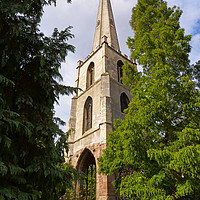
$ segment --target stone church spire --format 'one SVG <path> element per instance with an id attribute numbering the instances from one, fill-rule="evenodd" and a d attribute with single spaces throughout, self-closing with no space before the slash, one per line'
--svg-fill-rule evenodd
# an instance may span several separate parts
<path id="1" fill-rule="evenodd" d="M 98 13 L 94 39 L 93 46 L 93 51 L 94 51 L 102 44 L 103 40 L 103 36 L 106 36 L 107 38 L 108 45 L 112 47 L 114 49 L 118 51 L 120 51 L 117 34 L 116 30 L 115 25 L 114 19 L 112 11 L 111 4 L 110 0 L 100 0 L 99 5 Z"/>
<path id="2" fill-rule="evenodd" d="M 97 173 L 99 167 L 97 160 L 103 152 L 101 151 L 107 147 L 107 142 L 108 134 L 113 131 L 113 119 L 124 119 L 124 109 L 128 108 L 128 104 L 132 98 L 129 88 L 124 85 L 121 80 L 123 76 L 122 67 L 125 62 L 133 64 L 131 60 L 129 60 L 127 56 L 121 54 L 118 41 L 110 0 L 99 0 L 99 6 L 93 46 L 93 52 L 83 61 L 78 61 L 76 84 L 77 88 L 81 88 L 72 99 L 71 110 L 68 126 L 68 130 L 71 130 L 68 140 L 69 150 L 65 155 L 66 161 L 71 162 L 74 168 L 85 173 L 86 176 L 83 182 L 84 185 L 77 184 L 76 189 L 78 195 L 84 199 L 106 200 L 111 199 L 118 199 L 118 194 L 114 189 L 112 182 L 114 180 L 114 176 L 105 176 L 107 175 Z M 92 173 L 86 173 L 90 171 Z"/>

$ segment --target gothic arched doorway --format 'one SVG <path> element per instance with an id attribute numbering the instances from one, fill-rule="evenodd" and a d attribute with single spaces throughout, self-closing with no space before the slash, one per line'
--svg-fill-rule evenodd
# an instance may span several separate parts
<path id="1" fill-rule="evenodd" d="M 78 162 L 77 169 L 85 173 L 85 177 L 82 184 L 80 185 L 79 192 L 81 198 L 79 199 L 88 200 L 95 200 L 96 198 L 96 164 L 95 159 L 93 155 L 89 149 L 85 149 L 81 155 Z"/>

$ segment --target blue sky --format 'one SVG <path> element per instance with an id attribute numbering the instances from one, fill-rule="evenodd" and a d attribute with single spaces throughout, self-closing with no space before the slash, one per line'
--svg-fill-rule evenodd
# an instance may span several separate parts
<path id="1" fill-rule="evenodd" d="M 73 26 L 72 32 L 76 37 L 68 42 L 76 47 L 76 54 L 69 53 L 66 59 L 66 63 L 63 63 L 62 66 L 61 73 L 64 79 L 63 84 L 73 86 L 75 86 L 77 60 L 83 60 L 91 53 L 95 27 L 99 0 L 72 0 L 72 4 L 67 4 L 65 0 L 57 0 L 57 7 L 49 6 L 45 8 L 45 12 L 41 24 L 41 31 L 50 36 L 56 26 L 59 30 L 63 30 L 66 27 Z M 191 42 L 192 50 L 190 56 L 191 62 L 194 63 L 200 59 L 200 0 L 167 0 L 169 6 L 175 5 L 180 7 L 183 12 L 180 22 L 182 27 L 185 29 L 185 34 L 191 34 L 192 38 Z M 130 27 L 129 22 L 131 18 L 131 13 L 132 7 L 136 5 L 136 0 L 111 0 L 112 7 L 114 15 L 117 32 L 120 45 L 121 51 L 124 54 L 130 55 L 128 48 L 126 43 L 128 36 L 133 36 L 133 32 Z M 69 120 L 71 101 L 72 96 L 65 96 L 60 98 L 60 105 L 55 105 L 56 112 L 56 116 L 60 117 L 66 122 Z M 65 131 L 67 130 L 67 126 L 61 128 Z"/>

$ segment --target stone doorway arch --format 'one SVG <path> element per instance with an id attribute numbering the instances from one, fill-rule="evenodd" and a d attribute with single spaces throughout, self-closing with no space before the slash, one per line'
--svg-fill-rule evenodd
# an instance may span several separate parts
<path id="1" fill-rule="evenodd" d="M 96 163 L 95 158 L 91 151 L 90 150 L 86 148 L 82 153 L 78 161 L 77 165 L 77 169 L 85 173 L 85 177 L 82 184 L 79 185 L 78 190 L 79 196 L 81 200 L 95 200 L 96 198 Z"/>

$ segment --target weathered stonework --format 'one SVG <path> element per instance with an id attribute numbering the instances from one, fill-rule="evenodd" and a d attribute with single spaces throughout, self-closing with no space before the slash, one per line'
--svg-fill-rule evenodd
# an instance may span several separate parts
<path id="1" fill-rule="evenodd" d="M 98 159 L 101 154 L 102 156 L 102 150 L 106 148 L 107 137 L 109 132 L 113 131 L 113 123 L 114 119 L 124 118 L 124 113 L 121 112 L 120 94 L 125 93 L 130 101 L 131 99 L 130 90 L 119 81 L 118 78 L 119 74 L 117 66 L 118 61 L 127 62 L 133 65 L 133 62 L 120 53 L 117 36 L 114 24 L 114 20 L 111 9 L 110 0 L 100 0 L 99 9 L 97 20 L 97 24 L 93 47 L 93 52 L 83 61 L 78 61 L 77 72 L 77 79 L 76 81 L 77 87 L 81 88 L 73 98 L 72 101 L 70 118 L 68 126 L 70 130 L 72 128 L 71 134 L 68 140 L 69 146 L 69 151 L 66 156 L 66 160 L 71 162 L 74 167 L 80 170 L 84 171 L 85 165 L 88 161 L 88 159 L 94 159 L 98 170 Z M 112 186 L 113 177 L 109 177 L 96 173 L 96 200 L 114 199 L 116 195 Z M 92 101 L 92 127 L 88 130 L 84 132 L 83 126 L 84 110 L 85 103 L 88 97 L 91 97 Z M 92 61 L 94 64 L 94 82 L 87 88 L 87 75 L 88 67 Z M 99 31 L 100 29 L 104 31 Z"/>

